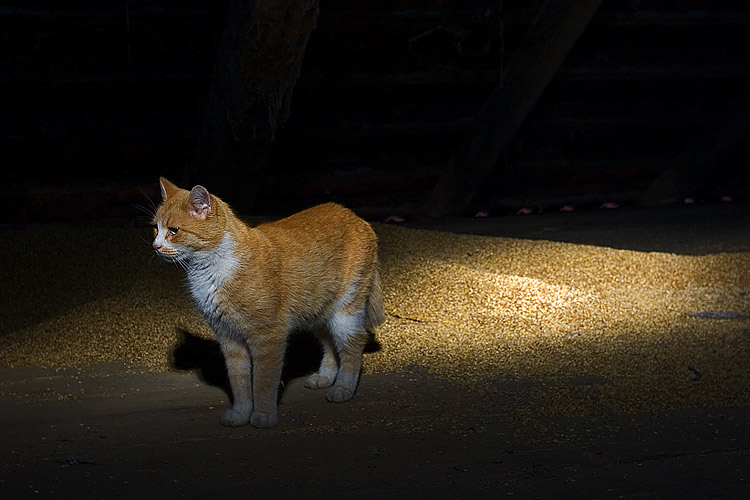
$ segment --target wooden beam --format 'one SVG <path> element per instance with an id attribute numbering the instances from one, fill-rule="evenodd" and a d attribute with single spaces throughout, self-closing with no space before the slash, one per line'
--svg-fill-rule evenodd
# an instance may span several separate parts
<path id="1" fill-rule="evenodd" d="M 213 78 L 205 105 L 204 118 L 192 170 L 187 173 L 191 182 L 201 182 L 210 187 L 241 211 L 250 210 L 270 156 L 277 129 L 289 116 L 292 93 L 298 79 L 309 36 L 316 24 L 319 12 L 319 0 L 230 0 L 224 28 L 219 45 Z"/>
<path id="2" fill-rule="evenodd" d="M 464 212 L 482 184 L 495 167 L 510 142 L 600 5 L 601 0 L 547 0 L 509 63 L 508 67 L 480 114 L 472 132 L 443 171 L 426 205 L 425 215 L 436 217 Z"/>

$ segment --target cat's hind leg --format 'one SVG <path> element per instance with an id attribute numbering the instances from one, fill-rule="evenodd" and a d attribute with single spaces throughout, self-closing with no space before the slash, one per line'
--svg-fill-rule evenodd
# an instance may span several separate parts
<path id="1" fill-rule="evenodd" d="M 324 327 L 319 327 L 314 332 L 315 337 L 318 339 L 322 346 L 323 352 L 323 357 L 319 368 L 317 372 L 307 377 L 305 381 L 305 386 L 312 389 L 318 389 L 330 387 L 335 381 L 339 368 L 339 364 L 336 352 L 336 347 L 329 331 Z"/>
<path id="2" fill-rule="evenodd" d="M 328 323 L 329 328 L 340 359 L 338 372 L 332 387 L 326 393 L 327 400 L 333 402 L 344 402 L 352 399 L 358 384 L 362 361 L 362 356 L 365 346 L 369 340 L 369 336 L 365 329 L 365 308 L 363 307 L 352 313 L 341 311 L 334 313 Z"/>

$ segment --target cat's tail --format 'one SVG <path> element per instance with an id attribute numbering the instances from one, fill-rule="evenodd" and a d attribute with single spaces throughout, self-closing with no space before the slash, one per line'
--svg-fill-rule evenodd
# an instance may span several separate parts
<path id="1" fill-rule="evenodd" d="M 379 272 L 376 265 L 372 278 L 370 292 L 367 299 L 366 310 L 365 328 L 368 333 L 374 334 L 374 329 L 385 321 L 385 313 L 382 304 L 382 292 Z"/>

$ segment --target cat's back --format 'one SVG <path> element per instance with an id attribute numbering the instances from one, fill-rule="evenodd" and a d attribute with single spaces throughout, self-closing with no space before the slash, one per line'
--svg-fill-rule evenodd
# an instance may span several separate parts
<path id="1" fill-rule="evenodd" d="M 334 203 L 327 203 L 310 208 L 278 221 L 260 225 L 255 228 L 265 238 L 269 245 L 268 255 L 272 255 L 275 263 L 269 279 L 275 280 L 286 291 L 284 295 L 303 298 L 311 303 L 331 303 L 348 290 L 350 283 L 362 279 L 362 284 L 368 283 L 377 265 L 377 238 L 370 225 L 347 208 Z"/>
<path id="2" fill-rule="evenodd" d="M 311 207 L 279 220 L 258 226 L 258 228 L 279 229 L 302 229 L 311 224 L 319 224 L 323 222 L 351 222 L 359 221 L 364 222 L 351 210 L 337 203 L 330 202 Z"/>
<path id="3" fill-rule="evenodd" d="M 370 225 L 349 209 L 336 203 L 325 203 L 307 209 L 285 218 L 277 221 L 257 226 L 256 229 L 263 233 L 272 240 L 276 241 L 284 245 L 312 245 L 337 248 L 353 246 L 368 251 L 373 251 L 376 244 L 376 236 Z"/>

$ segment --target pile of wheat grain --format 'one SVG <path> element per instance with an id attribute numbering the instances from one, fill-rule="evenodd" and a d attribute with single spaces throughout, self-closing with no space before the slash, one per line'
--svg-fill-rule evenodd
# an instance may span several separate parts
<path id="1" fill-rule="evenodd" d="M 524 381 L 524 387 L 540 387 L 546 406 L 582 412 L 618 410 L 637 411 L 686 406 L 749 404 L 750 398 L 745 390 L 750 370 L 750 253 L 693 256 L 638 252 L 555 242 L 469 236 L 376 225 L 380 241 L 386 323 L 378 329 L 379 351 L 365 355 L 365 374 L 417 368 L 476 389 L 512 392 L 513 381 Z M 214 338 L 188 299 L 181 270 L 152 257 L 148 234 L 133 230 L 55 227 L 6 231 L 1 250 L 11 264 L 2 271 L 6 290 L 1 298 L 0 349 L 2 366 L 31 365 L 66 367 L 122 360 L 134 367 L 168 370 L 182 330 L 204 339 Z"/>

